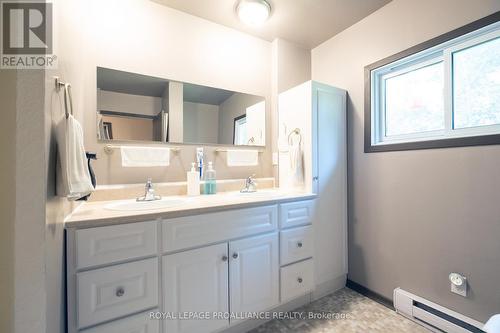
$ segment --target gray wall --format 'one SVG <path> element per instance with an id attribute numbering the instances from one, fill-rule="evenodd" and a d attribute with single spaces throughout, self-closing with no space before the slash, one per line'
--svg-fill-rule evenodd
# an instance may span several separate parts
<path id="1" fill-rule="evenodd" d="M 7 333 L 16 332 L 44 332 L 46 303 L 45 284 L 45 239 L 44 216 L 45 212 L 44 143 L 44 127 L 40 125 L 43 121 L 44 88 L 43 90 L 44 70 L 1 70 L 0 83 L 2 112 L 1 139 L 2 144 L 1 173 L 0 179 L 2 188 L 0 211 L 2 215 L 0 222 L 0 330 Z"/>
<path id="2" fill-rule="evenodd" d="M 17 82 L 16 71 L 11 70 L 1 72 L 0 79 L 0 99 L 2 107 L 2 120 L 0 123 L 0 143 L 2 155 L 0 159 L 0 184 L 2 191 L 0 191 L 0 301 L 0 332 L 10 332 L 13 330 L 14 308 L 14 239 L 15 213 L 15 201 L 16 189 L 15 176 L 16 148 L 14 138 L 16 134 L 16 88 Z"/>
<path id="3" fill-rule="evenodd" d="M 393 289 L 399 287 L 478 320 L 485 321 L 491 314 L 500 313 L 500 208 L 500 146 L 491 146 L 366 154 L 363 151 L 363 70 L 364 66 L 499 10 L 499 0 L 394 0 L 383 8 L 316 48 L 312 52 L 312 71 L 313 79 L 347 89 L 349 93 L 348 109 L 349 119 L 349 279 L 391 299 Z M 451 293 L 447 274 L 454 271 L 462 273 L 469 278 L 470 294 L 466 299 Z"/>

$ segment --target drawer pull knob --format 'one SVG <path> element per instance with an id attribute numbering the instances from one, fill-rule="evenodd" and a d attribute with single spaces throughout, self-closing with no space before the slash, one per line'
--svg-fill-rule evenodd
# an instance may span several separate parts
<path id="1" fill-rule="evenodd" d="M 122 297 L 125 293 L 125 291 L 123 287 L 118 287 L 120 288 L 117 288 L 116 292 L 116 296 L 118 297 Z"/>
<path id="2" fill-rule="evenodd" d="M 298 283 L 302 283 L 303 281 L 304 280 L 300 277 L 297 279 Z"/>
<path id="3" fill-rule="evenodd" d="M 228 258 L 225 254 L 222 258 L 222 261 L 225 262 L 229 259 Z"/>
<path id="4" fill-rule="evenodd" d="M 238 253 L 235 253 L 231 256 L 235 259 L 239 258 L 238 257 Z"/>
<path id="5" fill-rule="evenodd" d="M 297 244 L 297 247 L 302 248 L 303 244 L 303 243 L 299 241 Z"/>

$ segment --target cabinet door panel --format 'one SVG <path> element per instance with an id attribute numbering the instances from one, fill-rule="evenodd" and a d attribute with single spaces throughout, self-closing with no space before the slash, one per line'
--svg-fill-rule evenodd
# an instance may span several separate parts
<path id="1" fill-rule="evenodd" d="M 346 111 L 345 107 L 346 99 L 346 92 L 331 87 L 326 89 L 318 88 L 316 93 L 317 117 L 317 124 L 316 139 L 317 153 L 313 161 L 316 165 L 318 179 L 315 183 L 315 191 L 318 195 L 315 206 L 314 223 L 314 236 L 315 248 L 314 257 L 316 286 L 322 284 L 347 274 L 347 194 Z"/>
<path id="2" fill-rule="evenodd" d="M 260 311 L 273 307 L 279 303 L 279 267 L 278 234 L 274 233 L 266 235 L 248 238 L 236 241 L 230 242 L 229 248 L 230 262 L 230 307 L 232 313 Z"/>
<path id="3" fill-rule="evenodd" d="M 280 228 L 286 228 L 304 225 L 312 223 L 314 203 L 314 200 L 305 200 L 307 201 L 302 201 L 286 203 L 280 205 Z"/>
<path id="4" fill-rule="evenodd" d="M 227 243 L 225 243 L 169 255 L 163 256 L 163 287 L 165 311 L 171 313 L 175 316 L 181 313 L 187 312 L 195 314 L 205 312 L 228 312 L 228 274 Z M 196 319 L 192 320 L 166 319 L 164 323 L 164 331 L 170 333 L 207 333 L 228 326 L 228 320 L 213 319 L 209 320 L 202 320 Z"/>

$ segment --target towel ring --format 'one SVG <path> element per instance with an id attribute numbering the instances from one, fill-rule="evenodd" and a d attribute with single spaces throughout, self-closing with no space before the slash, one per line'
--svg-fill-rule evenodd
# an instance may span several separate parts
<path id="1" fill-rule="evenodd" d="M 291 136 L 295 135 L 299 137 L 299 145 L 301 145 L 302 141 L 302 136 L 299 128 L 295 128 L 293 131 L 292 130 L 288 136 L 288 144 L 290 147 L 293 143 L 293 137 Z"/>

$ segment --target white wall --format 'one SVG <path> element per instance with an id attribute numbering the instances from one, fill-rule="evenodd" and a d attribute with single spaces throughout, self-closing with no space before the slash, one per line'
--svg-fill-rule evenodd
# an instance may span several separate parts
<path id="1" fill-rule="evenodd" d="M 185 180 L 186 173 L 195 157 L 195 146 L 187 146 L 173 158 L 169 168 L 121 168 L 120 163 L 120 153 L 116 153 L 109 157 L 103 151 L 104 145 L 96 141 L 95 97 L 96 66 L 105 67 L 159 77 L 181 82 L 187 82 L 263 96 L 270 98 L 271 43 L 149 1 L 141 0 L 114 0 L 104 1 L 92 0 L 86 2 L 90 8 L 88 12 L 79 14 L 93 18 L 85 27 L 89 30 L 85 48 L 79 47 L 81 51 L 87 51 L 86 60 L 81 69 L 89 76 L 85 78 L 85 141 L 87 149 L 98 152 L 99 160 L 95 162 L 97 179 L 100 184 L 132 183 L 143 183 L 147 177 L 152 177 L 154 181 L 168 181 Z M 272 175 L 270 149 L 261 155 L 259 166 L 246 168 L 226 168 L 225 154 L 214 155 L 215 147 L 206 146 L 207 160 L 213 160 L 219 178 L 242 178 L 254 173 L 259 177 Z M 269 126 L 267 136 L 271 136 Z"/>
<path id="2" fill-rule="evenodd" d="M 198 103 L 184 102 L 183 107 L 183 120 L 184 134 L 183 142 L 188 143 L 211 143 L 216 144 L 218 143 L 219 123 L 219 106 L 207 104 Z"/>
<path id="3" fill-rule="evenodd" d="M 157 97 L 136 95 L 120 93 L 98 89 L 97 92 L 97 110 L 120 112 L 126 113 L 141 114 L 155 116 L 161 111 L 162 105 L 162 97 Z"/>
<path id="4" fill-rule="evenodd" d="M 349 192 L 349 278 L 386 297 L 391 298 L 393 289 L 399 287 L 482 321 L 494 313 L 500 313 L 500 289 L 497 284 L 500 279 L 500 244 L 497 239 L 500 234 L 498 195 L 500 184 L 500 146 L 489 146 L 380 153 L 364 153 L 364 105 L 364 66 L 384 58 L 500 10 L 500 2 L 496 0 L 394 0 L 376 12 L 319 46 L 312 51 L 312 78 L 348 90 Z M 463 298 L 450 293 L 449 273 L 455 271 L 466 275 L 470 284 L 469 297 Z"/>
<path id="5" fill-rule="evenodd" d="M 271 93 L 272 115 L 270 121 L 272 129 L 272 135 L 269 140 L 274 152 L 278 153 L 278 139 L 280 131 L 278 112 L 279 94 L 291 88 L 301 84 L 311 79 L 311 51 L 300 46 L 281 39 L 277 39 L 272 42 L 272 68 L 271 79 L 272 83 L 271 88 Z M 278 166 L 274 166 L 273 170 L 275 179 L 280 179 L 279 175 Z"/>
<path id="6" fill-rule="evenodd" d="M 43 168 L 46 187 L 42 194 L 46 197 L 45 208 L 45 218 L 44 251 L 31 251 L 29 255 L 44 255 L 44 260 L 45 288 L 39 288 L 46 294 L 45 307 L 41 307 L 30 299 L 26 300 L 32 310 L 41 311 L 45 321 L 45 328 L 32 327 L 17 332 L 22 333 L 29 332 L 64 333 L 65 329 L 66 310 L 65 305 L 65 281 L 64 232 L 64 219 L 78 204 L 59 197 L 55 196 L 56 160 L 57 149 L 55 141 L 54 126 L 62 119 L 64 112 L 63 92 L 55 90 L 53 76 L 59 76 L 63 81 L 71 83 L 74 109 L 74 115 L 83 125 L 84 113 L 96 112 L 95 104 L 90 106 L 85 103 L 86 97 L 84 93 L 87 74 L 85 70 L 86 53 L 88 46 L 85 31 L 81 29 L 91 17 L 84 15 L 88 10 L 88 2 L 73 0 L 53 0 L 54 34 L 55 47 L 54 52 L 58 57 L 58 68 L 53 70 L 45 70 L 45 97 L 44 120 L 45 138 L 44 143 L 45 163 L 30 166 L 37 169 Z M 36 286 L 41 277 L 35 274 L 31 274 L 30 278 L 34 283 L 27 282 L 26 286 Z M 43 225 L 43 217 L 34 221 L 34 225 Z M 19 312 L 22 320 L 29 324 L 23 312 Z M 92 93 L 95 99 L 96 90 Z M 26 234 L 33 234 L 32 230 Z M 39 128 L 41 123 L 36 123 Z M 25 244 L 30 241 L 25 239 Z"/>

